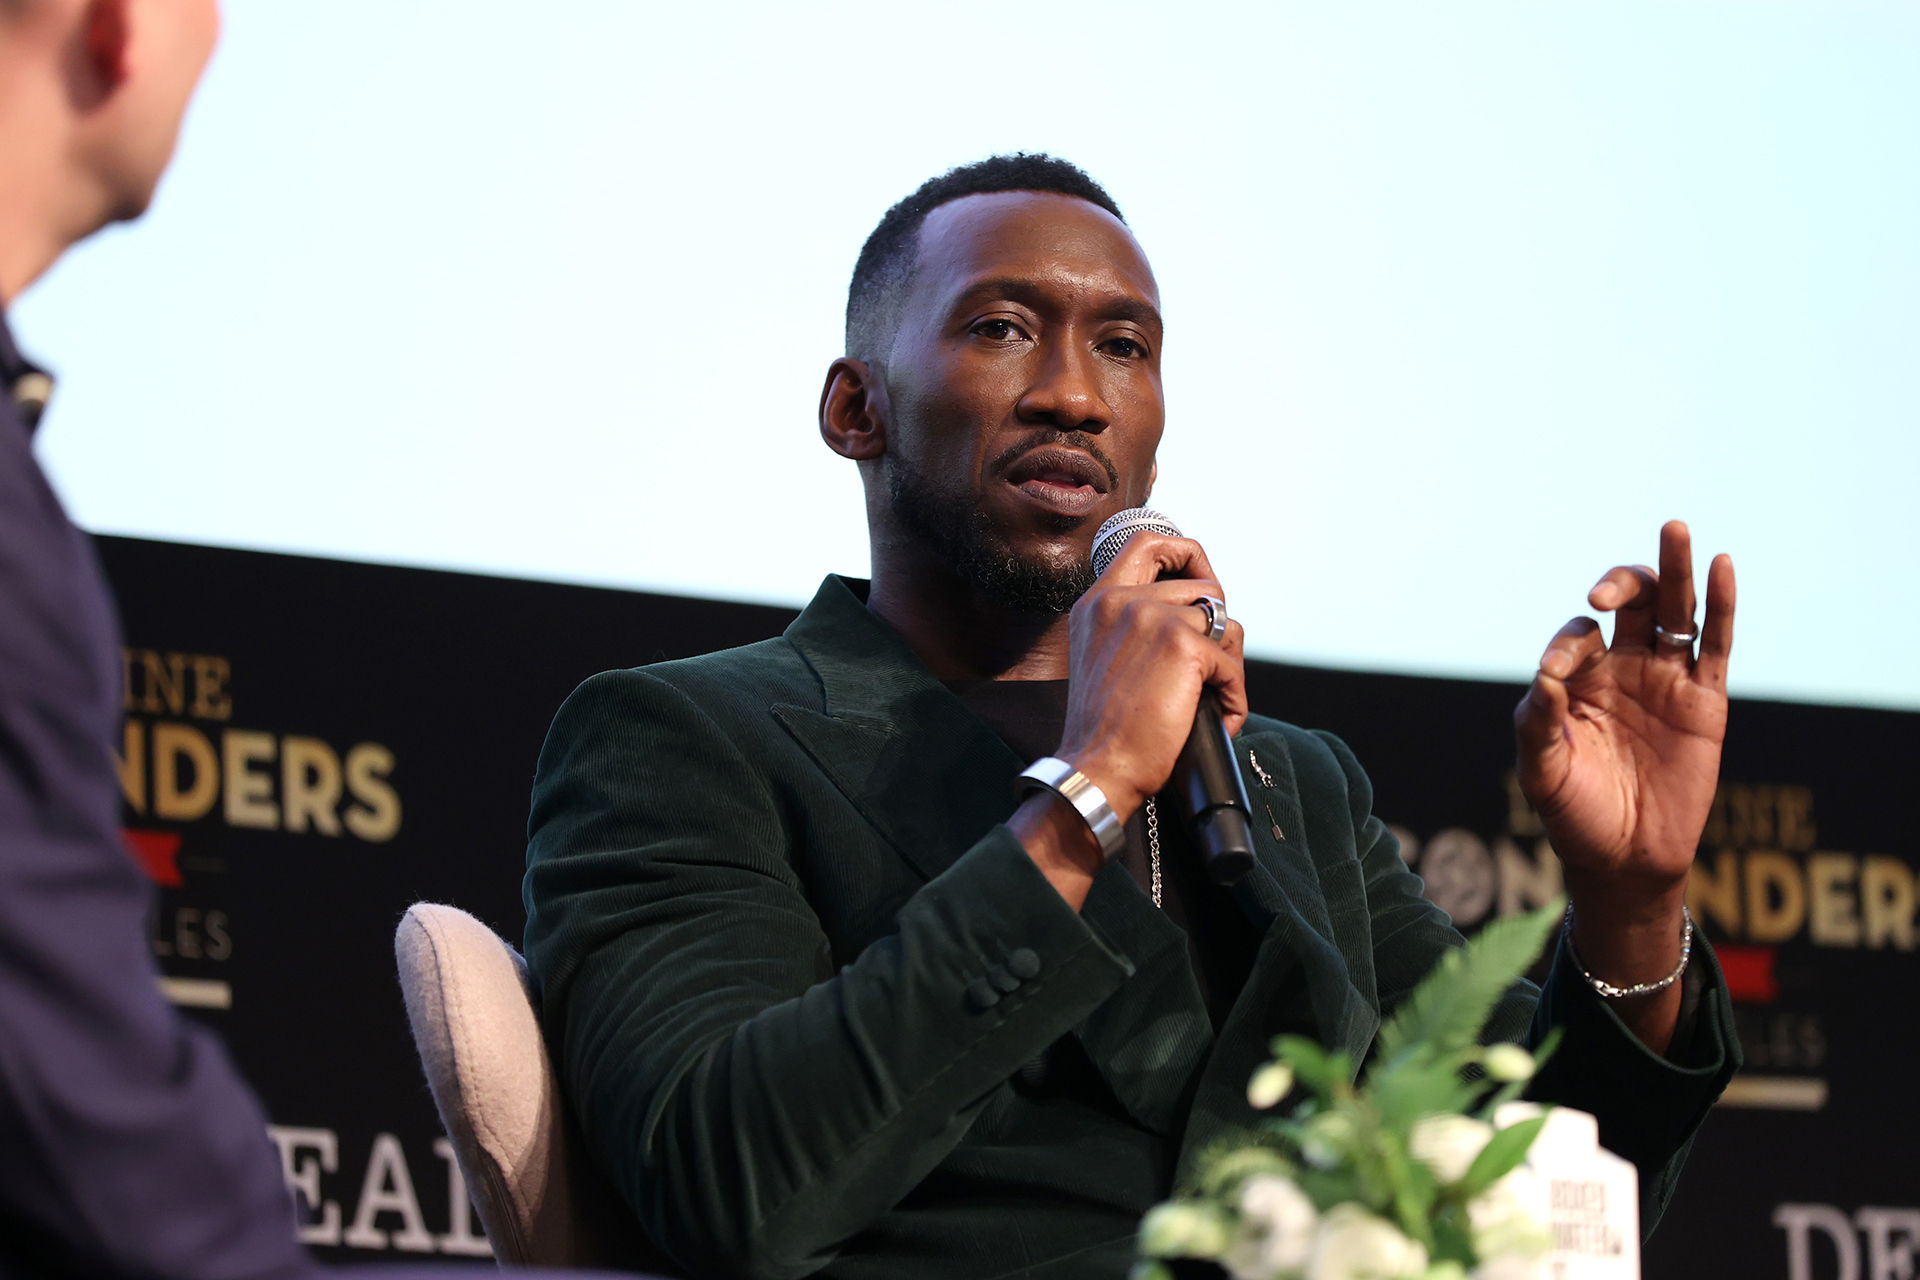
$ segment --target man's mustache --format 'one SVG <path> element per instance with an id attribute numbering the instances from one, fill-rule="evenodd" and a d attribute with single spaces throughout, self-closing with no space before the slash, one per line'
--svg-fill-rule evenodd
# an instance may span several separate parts
<path id="1" fill-rule="evenodd" d="M 1005 450 L 993 460 L 992 471 L 1002 473 L 1021 457 L 1037 448 L 1053 445 L 1059 445 L 1080 450 L 1088 454 L 1107 474 L 1110 493 L 1120 489 L 1117 468 L 1110 458 L 1099 446 L 1095 434 L 1079 431 L 1063 431 L 1052 428 L 1042 428 Z"/>

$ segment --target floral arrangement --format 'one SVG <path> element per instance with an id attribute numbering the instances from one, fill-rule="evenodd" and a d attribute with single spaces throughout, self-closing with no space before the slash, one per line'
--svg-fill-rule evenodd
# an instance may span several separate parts
<path id="1" fill-rule="evenodd" d="M 1523 1163 L 1547 1116 L 1536 1107 L 1508 1107 L 1554 1047 L 1552 1038 L 1535 1054 L 1513 1044 L 1482 1045 L 1478 1037 L 1498 1000 L 1535 959 L 1564 911 L 1564 902 L 1491 924 L 1464 948 L 1450 952 L 1382 1027 L 1364 1077 L 1356 1085 L 1353 1061 L 1302 1037 L 1281 1036 L 1273 1043 L 1274 1060 L 1257 1069 L 1248 1085 L 1249 1102 L 1258 1110 L 1272 1110 L 1300 1084 L 1310 1095 L 1287 1116 L 1268 1119 L 1238 1141 L 1217 1146 L 1204 1160 L 1189 1193 L 1152 1208 L 1142 1221 L 1134 1280 L 1173 1280 L 1167 1258 L 1211 1258 L 1237 1280 L 1518 1280 L 1542 1274 L 1552 1240 L 1535 1207 L 1541 1203 Z"/>

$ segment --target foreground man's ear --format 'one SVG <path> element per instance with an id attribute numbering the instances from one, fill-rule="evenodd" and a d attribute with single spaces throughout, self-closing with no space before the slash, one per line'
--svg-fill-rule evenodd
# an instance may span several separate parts
<path id="1" fill-rule="evenodd" d="M 830 364 L 820 402 L 819 419 L 821 436 L 828 446 L 841 456 L 857 461 L 877 459 L 886 452 L 884 388 L 867 363 L 844 356 Z"/>
<path id="2" fill-rule="evenodd" d="M 80 45 L 84 55 L 75 69 L 80 74 L 73 86 L 76 104 L 84 108 L 97 105 L 125 83 L 130 71 L 131 16 L 128 10 L 128 0 L 91 0 L 83 14 Z"/>

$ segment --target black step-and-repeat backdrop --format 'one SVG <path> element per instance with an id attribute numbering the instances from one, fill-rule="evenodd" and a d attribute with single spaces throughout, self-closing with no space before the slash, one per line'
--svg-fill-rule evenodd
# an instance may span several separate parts
<path id="1" fill-rule="evenodd" d="M 790 610 L 104 537 L 99 546 L 124 614 L 127 721 L 121 759 L 128 848 L 161 888 L 150 939 L 170 999 L 221 1032 L 266 1104 L 288 1181 L 306 1208 L 303 1236 L 319 1255 L 340 1260 L 485 1256 L 489 1249 L 469 1208 L 412 1049 L 392 963 L 391 932 L 407 905 L 425 899 L 463 906 L 518 944 L 525 809 L 535 759 L 552 713 L 575 685 L 594 672 L 728 647 L 778 634 Z M 1704 1127 L 1672 1211 L 1645 1256 L 1649 1280 L 1716 1276 L 1912 1280 L 1920 1257 L 1920 1090 L 1916 1090 L 1916 867 L 1911 784 L 1920 771 L 1920 715 L 1738 701 L 1721 786 L 1689 897 L 1733 985 L 1748 1067 Z M 1558 864 L 1511 780 L 1510 716 L 1517 685 L 1342 673 L 1254 662 L 1250 675 L 1256 710 L 1341 734 L 1356 750 L 1429 893 L 1465 927 L 1545 901 L 1559 890 Z"/>

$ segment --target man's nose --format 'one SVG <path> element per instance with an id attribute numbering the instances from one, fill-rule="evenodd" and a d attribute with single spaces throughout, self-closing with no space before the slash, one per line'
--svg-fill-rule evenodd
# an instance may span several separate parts
<path id="1" fill-rule="evenodd" d="M 1079 342 L 1062 341 L 1045 344 L 1036 378 L 1016 403 L 1016 412 L 1023 422 L 1094 433 L 1102 432 L 1111 422 L 1111 410 L 1101 394 L 1095 353 L 1081 349 Z"/>

